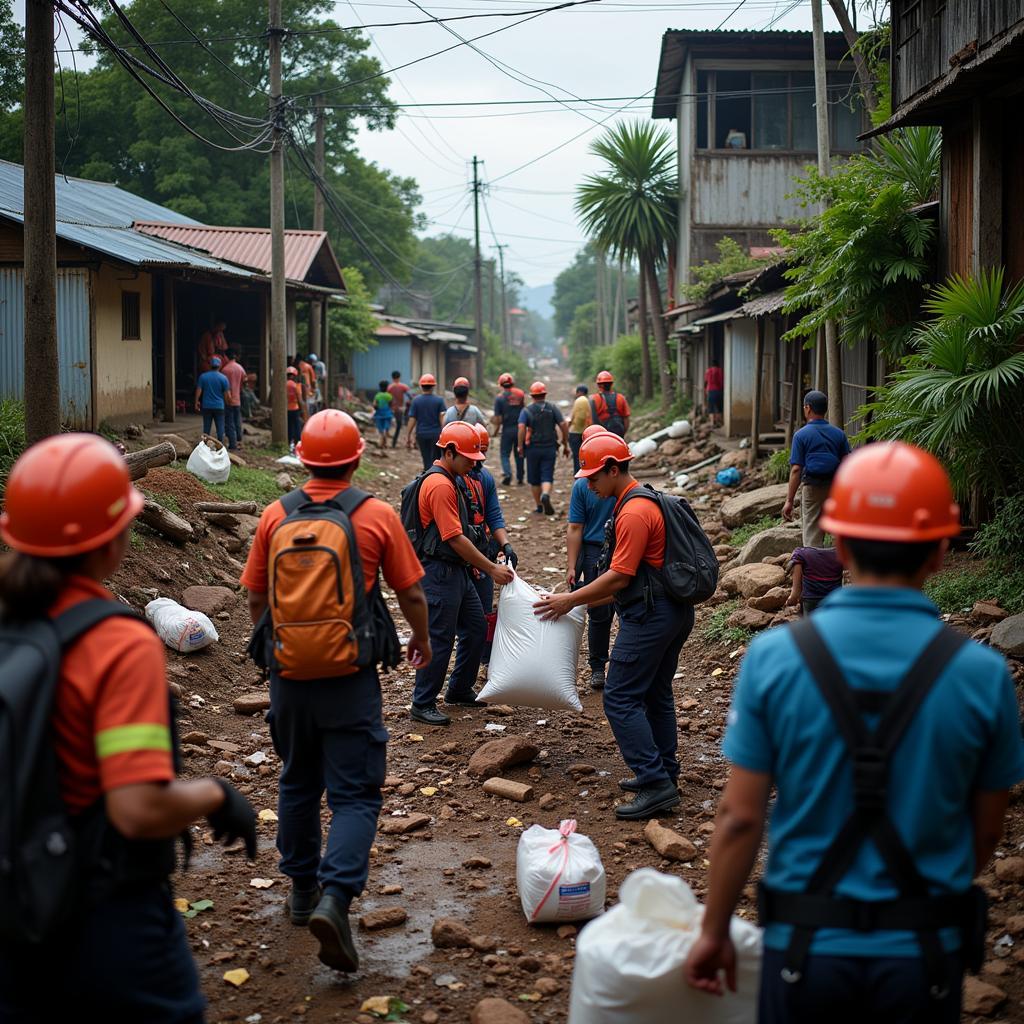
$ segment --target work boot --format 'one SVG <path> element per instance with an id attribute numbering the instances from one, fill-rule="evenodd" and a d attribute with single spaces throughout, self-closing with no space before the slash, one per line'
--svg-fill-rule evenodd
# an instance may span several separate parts
<path id="1" fill-rule="evenodd" d="M 465 693 L 453 693 L 449 692 L 445 694 L 444 701 L 446 705 L 469 707 L 487 707 L 486 702 L 479 700 L 475 692 L 470 690 Z"/>
<path id="2" fill-rule="evenodd" d="M 638 792 L 642 787 L 640 783 L 635 777 L 620 779 L 618 785 L 621 790 L 634 793 Z M 678 785 L 677 779 L 672 779 L 673 785 Z"/>
<path id="3" fill-rule="evenodd" d="M 546 492 L 541 495 L 541 503 L 544 514 L 550 516 L 554 515 L 554 509 L 551 501 L 551 497 L 549 493 Z"/>
<path id="4" fill-rule="evenodd" d="M 322 963 L 337 970 L 350 973 L 358 970 L 359 960 L 352 936 L 348 918 L 348 904 L 334 895 L 325 894 L 309 920 L 309 929 L 320 944 L 318 957 Z"/>
<path id="5" fill-rule="evenodd" d="M 675 784 L 668 780 L 651 786 L 645 786 L 638 789 L 635 798 L 632 802 L 618 806 L 614 812 L 618 820 L 642 820 L 660 816 L 680 804 L 681 797 Z"/>
<path id="6" fill-rule="evenodd" d="M 501 482 L 502 486 L 510 486 L 512 479 L 510 475 L 506 475 L 502 477 Z"/>
<path id="7" fill-rule="evenodd" d="M 536 515 L 540 515 L 544 514 L 543 506 L 538 505 L 531 514 Z"/>
<path id="8" fill-rule="evenodd" d="M 517 487 L 518 486 L 523 486 L 524 482 L 524 478 L 518 478 L 516 482 Z"/>
<path id="9" fill-rule="evenodd" d="M 322 889 L 317 885 L 310 889 L 300 889 L 293 882 L 291 890 L 285 901 L 285 907 L 292 924 L 298 926 L 304 926 L 308 924 L 311 914 L 316 908 L 322 896 Z"/>
<path id="10" fill-rule="evenodd" d="M 590 687 L 595 691 L 604 689 L 605 683 L 605 671 L 602 666 L 601 668 L 592 668 L 591 673 Z"/>
<path id="11" fill-rule="evenodd" d="M 410 713 L 413 720 L 429 725 L 440 726 L 445 726 L 451 724 L 451 718 L 438 710 L 435 705 L 424 707 L 419 707 L 413 705 Z"/>

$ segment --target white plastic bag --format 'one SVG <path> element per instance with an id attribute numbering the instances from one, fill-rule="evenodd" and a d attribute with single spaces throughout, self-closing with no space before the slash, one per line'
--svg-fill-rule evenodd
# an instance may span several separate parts
<path id="1" fill-rule="evenodd" d="M 657 449 L 657 443 L 649 437 L 646 437 L 634 442 L 630 442 L 628 446 L 633 456 L 639 458 L 654 453 Z"/>
<path id="2" fill-rule="evenodd" d="M 287 454 L 275 460 L 276 463 L 286 466 L 296 468 L 300 468 L 304 465 L 297 457 Z"/>
<path id="3" fill-rule="evenodd" d="M 535 615 L 533 606 L 542 594 L 515 574 L 511 583 L 501 588 L 488 680 L 478 697 L 482 700 L 519 706 L 552 709 L 583 710 L 576 688 L 577 665 L 585 619 L 585 608 L 576 608 L 556 621 L 543 621 Z"/>
<path id="4" fill-rule="evenodd" d="M 187 609 L 177 602 L 168 598 L 159 598 L 148 603 L 145 608 L 145 614 L 164 643 L 173 649 L 183 653 L 190 653 L 201 649 L 219 640 L 217 631 L 209 617 L 200 612 Z"/>
<path id="5" fill-rule="evenodd" d="M 215 449 L 211 447 L 204 437 L 190 455 L 186 465 L 187 470 L 206 482 L 218 484 L 226 482 L 229 477 L 231 465 L 227 449 L 222 445 Z"/>
<path id="6" fill-rule="evenodd" d="M 517 886 L 524 914 L 528 923 L 544 923 L 586 920 L 603 913 L 606 890 L 605 871 L 597 849 L 589 837 L 576 833 L 576 820 L 564 820 L 557 831 L 535 824 L 521 834 L 518 845 L 516 862 Z"/>
<path id="7" fill-rule="evenodd" d="M 691 432 L 691 427 L 690 422 L 684 419 L 675 421 L 668 427 L 668 434 L 669 438 L 676 439 L 688 436 Z"/>
<path id="8" fill-rule="evenodd" d="M 645 867 L 632 873 L 620 886 L 620 903 L 582 931 L 577 942 L 568 1024 L 756 1024 L 761 957 L 761 929 L 734 916 L 729 932 L 737 952 L 737 990 L 718 997 L 689 988 L 682 970 L 700 927 L 703 909 L 684 880 Z"/>

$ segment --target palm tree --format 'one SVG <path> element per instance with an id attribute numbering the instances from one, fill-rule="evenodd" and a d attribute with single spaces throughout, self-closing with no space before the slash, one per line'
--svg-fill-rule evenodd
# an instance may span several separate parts
<path id="1" fill-rule="evenodd" d="M 646 344 L 645 295 L 649 296 L 659 364 L 661 393 L 664 407 L 672 403 L 674 392 L 657 270 L 677 238 L 677 182 L 674 146 L 669 132 L 648 122 L 637 120 L 617 124 L 589 147 L 606 165 L 603 173 L 588 176 L 578 188 L 575 207 L 585 230 L 601 248 L 621 260 L 637 260 L 640 266 L 642 348 L 646 371 L 643 386 L 644 398 L 652 397 L 649 351 Z"/>

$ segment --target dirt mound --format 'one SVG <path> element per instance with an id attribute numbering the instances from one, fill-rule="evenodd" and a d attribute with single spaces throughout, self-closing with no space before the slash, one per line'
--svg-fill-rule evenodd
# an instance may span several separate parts
<path id="1" fill-rule="evenodd" d="M 224 500 L 204 486 L 192 473 L 166 468 L 156 468 L 150 470 L 140 483 L 141 489 L 151 493 L 174 498 L 185 512 L 191 512 L 195 502 Z"/>

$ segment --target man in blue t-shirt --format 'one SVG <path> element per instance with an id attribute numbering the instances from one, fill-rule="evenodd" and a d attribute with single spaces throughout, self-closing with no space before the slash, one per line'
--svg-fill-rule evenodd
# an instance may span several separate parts
<path id="1" fill-rule="evenodd" d="M 221 358 L 214 355 L 210 361 L 211 369 L 201 374 L 197 379 L 195 397 L 195 410 L 203 415 L 203 434 L 209 434 L 211 425 L 215 425 L 217 439 L 223 443 L 225 434 L 225 395 L 230 392 L 230 383 L 227 377 L 220 372 Z"/>
<path id="2" fill-rule="evenodd" d="M 435 394 L 436 378 L 431 374 L 424 374 L 419 381 L 421 393 L 414 398 L 408 408 L 407 447 L 411 449 L 414 435 L 420 451 L 424 472 L 432 466 L 437 454 L 436 443 L 440 436 L 447 406 L 443 398 Z"/>
<path id="3" fill-rule="evenodd" d="M 525 404 L 525 393 L 515 385 L 513 374 L 505 372 L 501 375 L 498 382 L 502 390 L 495 399 L 492 423 L 497 429 L 494 436 L 500 436 L 500 459 L 503 475 L 501 484 L 508 486 L 512 480 L 512 467 L 511 458 L 514 453 L 516 470 L 516 483 L 521 486 L 524 482 L 524 459 L 517 446 L 519 416 Z"/>
<path id="4" fill-rule="evenodd" d="M 818 1024 L 822 1021 L 898 1021 L 910 1024 L 958 1024 L 964 964 L 976 969 L 984 955 L 984 919 L 972 880 L 983 870 L 1001 839 L 1010 788 L 1024 777 L 1024 751 L 1014 684 L 1003 657 L 944 626 L 921 587 L 938 570 L 960 523 L 947 475 L 933 455 L 895 441 L 862 448 L 839 467 L 824 520 L 853 584 L 832 592 L 808 620 L 761 634 L 750 646 L 736 683 L 722 751 L 733 765 L 718 809 L 702 934 L 692 949 L 686 970 L 691 985 L 709 992 L 722 992 L 721 970 L 735 988 L 735 953 L 729 939 L 729 922 L 758 854 L 773 784 L 776 788 L 759 907 L 765 928 L 759 1024 Z"/>
<path id="5" fill-rule="evenodd" d="M 531 404 L 523 409 L 519 416 L 518 425 L 517 450 L 520 456 L 525 456 L 527 481 L 531 488 L 535 504 L 534 514 L 554 515 L 551 495 L 559 441 L 560 436 L 564 456 L 569 458 L 568 426 L 557 406 L 547 402 L 547 388 L 544 382 L 536 381 L 530 386 Z"/>
<path id="6" fill-rule="evenodd" d="M 824 547 L 824 532 L 819 525 L 822 508 L 828 496 L 833 478 L 841 461 L 851 451 L 848 439 L 841 429 L 830 424 L 826 418 L 828 403 L 826 395 L 822 391 L 812 390 L 804 398 L 803 413 L 807 423 L 793 435 L 790 462 L 791 467 L 787 499 L 782 511 L 783 518 L 791 521 L 797 489 L 801 487 L 801 512 L 802 542 L 805 547 Z"/>
<path id="7" fill-rule="evenodd" d="M 571 591 L 591 582 L 598 577 L 598 563 L 604 544 L 605 525 L 612 516 L 616 503 L 616 497 L 601 498 L 590 489 L 586 479 L 579 479 L 574 482 L 570 498 L 567 533 L 567 583 Z M 591 671 L 591 687 L 596 690 L 603 690 L 609 653 L 613 608 L 611 604 L 588 609 L 588 658 Z M 581 443 L 606 428 L 593 424 L 583 431 Z"/>

